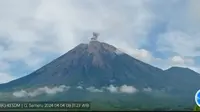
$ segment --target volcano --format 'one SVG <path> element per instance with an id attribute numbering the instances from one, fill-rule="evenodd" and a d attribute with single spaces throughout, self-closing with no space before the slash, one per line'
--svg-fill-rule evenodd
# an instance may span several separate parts
<path id="1" fill-rule="evenodd" d="M 196 86 L 200 84 L 198 80 L 200 79 L 199 74 L 187 68 L 173 67 L 165 71 L 145 63 L 121 51 L 115 47 L 104 42 L 100 42 L 96 40 L 97 41 L 92 41 L 88 44 L 80 44 L 65 54 L 56 59 L 32 73 L 28 75 L 5 84 L 1 84 L 0 87 L 1 90 L 6 89 L 12 89 L 20 87 L 29 87 L 33 86 L 35 87 L 53 85 L 58 85 L 79 86 L 88 87 L 93 86 L 98 88 L 111 85 L 115 85 L 118 86 L 126 84 L 127 85 L 132 85 L 139 89 L 147 88 L 148 87 L 161 90 L 168 88 L 171 86 L 169 82 L 174 82 L 176 86 L 178 81 L 174 81 L 176 80 L 187 80 L 188 78 L 183 77 L 191 77 L 192 80 L 185 83 L 191 86 Z M 183 81 L 179 81 L 181 84 L 177 84 L 181 86 Z M 178 76 L 175 74 L 184 74 Z M 186 71 L 181 73 L 184 69 Z M 189 84 L 192 83 L 193 85 Z"/>
<path id="2" fill-rule="evenodd" d="M 190 97 L 190 103 L 194 103 L 192 99 L 194 94 L 200 87 L 200 74 L 197 73 L 187 68 L 173 67 L 167 70 L 163 70 L 161 69 L 145 63 L 121 51 L 117 48 L 113 46 L 103 42 L 98 41 L 96 38 L 85 44 L 81 43 L 74 48 L 63 55 L 37 70 L 32 73 L 28 75 L 4 84 L 0 84 L 0 91 L 9 91 L 25 89 L 37 88 L 47 86 L 54 86 L 65 85 L 76 88 L 76 87 L 85 88 L 95 88 L 114 87 L 118 87 L 122 86 L 125 87 L 130 86 L 135 88 L 139 91 L 149 91 L 153 96 L 153 98 L 161 96 L 163 101 L 163 94 L 169 94 L 174 97 L 165 97 L 167 100 L 172 99 L 174 100 L 176 96 L 186 98 Z M 67 98 L 73 100 L 73 98 L 77 99 L 80 94 L 83 95 L 83 93 L 72 90 L 67 93 L 62 95 L 62 99 Z M 120 101 L 126 99 L 126 101 L 132 101 L 132 97 L 117 96 L 109 95 L 105 93 L 101 93 L 109 99 L 115 100 L 121 97 Z M 142 92 L 137 98 L 137 103 L 141 101 L 151 101 L 157 101 L 154 99 L 150 99 L 152 97 L 146 96 Z M 86 96 L 95 96 L 101 100 L 102 96 L 99 97 L 97 94 L 93 95 L 90 93 L 84 93 L 83 97 L 87 100 Z M 172 101 L 168 104 L 171 104 L 175 101 Z M 183 101 L 189 101 L 186 99 Z"/>
<path id="3" fill-rule="evenodd" d="M 1 89 L 3 89 L 3 86 L 7 88 L 13 88 L 22 86 L 26 86 L 28 87 L 33 86 L 56 85 L 60 85 L 62 84 L 72 86 L 78 86 L 80 85 L 86 87 L 92 86 L 99 87 L 108 86 L 112 84 L 117 86 L 125 84 L 128 85 L 133 85 L 138 88 L 143 88 L 148 87 L 161 89 L 166 85 L 164 80 L 164 76 L 165 72 L 158 68 L 152 66 L 136 59 L 132 57 L 127 54 L 120 51 L 115 47 L 106 43 L 101 42 L 97 41 L 92 41 L 88 44 L 80 44 L 73 49 L 68 52 L 57 59 L 37 70 L 29 75 L 10 82 L 6 84 L 0 85 Z"/>

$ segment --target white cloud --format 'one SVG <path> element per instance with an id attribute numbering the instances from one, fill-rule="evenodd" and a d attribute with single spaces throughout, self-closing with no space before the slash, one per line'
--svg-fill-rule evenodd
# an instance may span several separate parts
<path id="1" fill-rule="evenodd" d="M 125 53 L 135 58 L 145 62 L 147 63 L 151 63 L 155 57 L 152 56 L 151 52 L 147 51 L 149 50 L 141 49 L 137 49 L 128 45 L 128 44 L 121 42 L 116 42 L 116 46 L 118 46 L 118 50 L 116 51 L 119 55 L 123 53 Z M 114 44 L 115 46 L 115 43 L 111 43 Z"/>
<path id="2" fill-rule="evenodd" d="M 70 87 L 63 85 L 59 85 L 61 86 L 57 86 L 50 88 L 46 86 L 44 87 L 38 88 L 32 91 L 28 91 L 22 90 L 13 92 L 13 96 L 21 98 L 19 97 L 35 97 L 42 94 L 54 95 L 61 92 L 68 90 Z"/>
<path id="3" fill-rule="evenodd" d="M 168 69 L 174 66 L 188 68 L 195 71 L 196 72 L 200 73 L 200 67 L 196 65 L 196 63 L 192 57 L 185 57 L 176 55 L 171 57 L 170 57 L 167 59 L 154 58 L 154 59 L 151 64 L 155 66 L 156 67 L 158 67 L 164 70 Z"/>
<path id="4" fill-rule="evenodd" d="M 112 93 L 126 93 L 131 94 L 139 91 L 133 86 L 131 86 L 123 85 L 118 87 L 116 86 L 111 85 L 107 87 L 104 87 L 105 89 Z"/>
<path id="5" fill-rule="evenodd" d="M 17 78 L 9 74 L 0 72 L 0 78 L 1 76 L 0 81 L 0 83 L 6 83 L 12 80 L 16 79 Z"/>
<path id="6" fill-rule="evenodd" d="M 106 90 L 110 92 L 111 93 L 126 93 L 130 94 L 134 93 L 138 91 L 134 86 L 130 86 L 124 85 L 118 87 L 113 85 L 109 85 L 108 87 L 103 87 L 100 89 L 98 89 L 94 87 L 89 87 L 85 89 L 91 92 L 104 92 L 104 90 Z"/>
<path id="7" fill-rule="evenodd" d="M 117 93 L 118 91 L 118 87 L 116 87 L 112 85 L 111 85 L 106 88 L 106 89 L 112 93 Z"/>
<path id="8" fill-rule="evenodd" d="M 194 60 L 191 58 L 187 58 L 179 56 L 175 56 L 171 58 L 171 61 L 173 65 L 193 65 L 194 64 Z"/>
<path id="9" fill-rule="evenodd" d="M 144 88 L 143 91 L 147 92 L 151 92 L 152 90 L 152 88 L 148 87 L 149 88 Z"/>
<path id="10" fill-rule="evenodd" d="M 10 68 L 10 64 L 9 63 L 4 61 L 0 61 L 0 71 L 5 71 L 9 69 Z"/>
<path id="11" fill-rule="evenodd" d="M 158 47 L 159 46 L 158 50 L 162 52 L 168 51 L 172 51 L 173 52 L 178 53 L 178 55 L 183 56 L 199 56 L 200 54 L 200 49 L 199 51 L 200 46 L 199 41 L 200 43 L 200 38 L 197 37 L 200 35 L 192 36 L 194 35 L 190 35 L 186 33 L 184 33 L 180 31 L 173 31 L 171 32 L 167 32 L 163 34 L 161 34 L 157 43 Z"/>
<path id="12" fill-rule="evenodd" d="M 153 60 L 151 64 L 164 70 L 168 69 L 169 68 L 174 66 L 181 67 L 189 68 L 199 73 L 200 73 L 199 67 L 200 69 L 200 67 L 197 66 L 193 58 L 191 57 L 187 57 L 176 55 L 175 55 L 171 57 L 166 58 L 168 59 L 153 58 Z"/>
<path id="13" fill-rule="evenodd" d="M 103 90 L 95 88 L 96 87 L 89 87 L 85 89 L 91 92 L 103 92 Z"/>
<path id="14" fill-rule="evenodd" d="M 77 89 L 83 89 L 83 87 L 81 86 L 77 86 Z"/>
<path id="15" fill-rule="evenodd" d="M 148 63 L 151 62 L 153 57 L 152 56 L 150 52 L 144 49 L 135 49 L 135 51 L 133 53 L 134 56 L 139 59 L 143 61 Z"/>
<path id="16" fill-rule="evenodd" d="M 21 98 L 23 97 L 27 97 L 28 95 L 28 93 L 24 90 L 19 90 L 21 91 L 17 91 L 13 93 L 13 96 Z"/>
<path id="17" fill-rule="evenodd" d="M 178 56 L 173 56 L 175 57 L 172 57 L 171 61 L 173 62 L 171 63 L 180 64 L 184 64 L 184 59 L 182 57 Z"/>
<path id="18" fill-rule="evenodd" d="M 124 85 L 120 87 L 119 90 L 120 92 L 125 93 L 134 93 L 138 91 L 134 86 L 130 86 Z"/>

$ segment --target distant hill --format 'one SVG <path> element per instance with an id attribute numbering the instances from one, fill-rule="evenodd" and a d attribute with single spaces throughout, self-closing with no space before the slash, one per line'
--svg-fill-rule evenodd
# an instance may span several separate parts
<path id="1" fill-rule="evenodd" d="M 179 94 L 190 94 L 194 96 L 198 89 L 200 89 L 200 74 L 188 68 L 174 67 L 172 67 L 164 71 L 169 75 L 167 75 L 166 80 L 168 80 L 168 82 L 171 86 L 173 90 Z"/>

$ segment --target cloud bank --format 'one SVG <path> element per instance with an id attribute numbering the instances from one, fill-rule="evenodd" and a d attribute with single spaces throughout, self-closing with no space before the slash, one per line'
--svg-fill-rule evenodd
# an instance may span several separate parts
<path id="1" fill-rule="evenodd" d="M 103 90 L 95 88 L 96 87 L 90 87 L 85 89 L 91 92 L 103 92 Z"/>
<path id="2" fill-rule="evenodd" d="M 120 92 L 125 93 L 130 93 L 128 94 L 133 93 L 137 92 L 137 90 L 134 86 L 130 86 L 124 85 L 120 87 L 119 90 Z"/>
<path id="3" fill-rule="evenodd" d="M 107 91 L 111 93 L 121 93 L 132 94 L 140 91 L 133 86 L 124 85 L 120 86 L 109 85 L 108 87 L 103 87 L 99 89 L 98 89 L 94 87 L 90 87 L 85 89 L 88 90 L 90 92 L 106 92 Z M 152 88 L 148 87 L 146 88 L 144 88 L 143 91 L 146 92 L 152 92 Z"/>
<path id="4" fill-rule="evenodd" d="M 55 94 L 59 93 L 69 90 L 71 87 L 63 85 L 59 85 L 61 86 L 50 87 L 52 88 L 45 86 L 46 87 L 42 87 L 32 90 L 22 90 L 16 91 L 12 93 L 13 96 L 19 98 L 36 97 L 42 95 L 57 95 Z M 108 92 L 113 93 L 121 93 L 132 94 L 137 92 L 140 90 L 137 90 L 134 86 L 130 86 L 124 85 L 118 87 L 116 86 L 111 85 L 107 87 L 103 87 L 99 89 L 92 86 L 84 89 L 82 86 L 77 86 L 76 89 L 90 91 L 88 92 L 96 93 L 100 93 L 108 91 Z"/>
<path id="5" fill-rule="evenodd" d="M 124 85 L 120 86 L 108 85 L 110 86 L 105 87 L 97 88 L 93 86 L 89 87 L 85 89 L 86 90 L 90 92 L 95 92 L 93 93 L 98 92 L 96 93 L 101 92 L 99 93 L 103 92 L 107 92 L 105 91 L 112 93 L 125 93 L 130 94 L 138 92 L 140 90 L 137 89 L 133 86 Z M 79 89 L 84 90 L 83 87 L 81 86 L 79 86 L 75 88 Z"/>
<path id="6" fill-rule="evenodd" d="M 107 90 L 112 93 L 116 93 L 120 90 L 117 89 L 119 88 L 112 85 L 109 86 L 105 88 L 107 89 Z"/>
<path id="7" fill-rule="evenodd" d="M 35 90 L 30 91 L 22 90 L 13 92 L 13 96 L 18 97 L 16 98 L 29 97 L 34 97 L 44 94 L 50 95 L 54 95 L 58 93 L 63 92 L 69 89 L 70 87 L 63 85 L 59 86 L 58 86 L 51 88 L 47 87 L 47 86 L 35 89 Z"/>

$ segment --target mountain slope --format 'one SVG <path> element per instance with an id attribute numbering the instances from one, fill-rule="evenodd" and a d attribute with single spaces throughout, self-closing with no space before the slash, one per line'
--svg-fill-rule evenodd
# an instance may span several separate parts
<path id="1" fill-rule="evenodd" d="M 102 42 L 96 41 L 92 41 L 88 44 L 81 44 L 77 46 L 73 49 L 68 52 L 57 59 L 39 69 L 31 74 L 16 80 L 9 82 L 10 83 L 0 85 L 0 87 L 2 90 L 6 88 L 15 88 L 39 86 L 48 85 L 58 85 L 63 84 L 71 86 L 75 86 L 80 85 L 87 87 L 91 86 L 100 87 L 111 85 L 121 85 L 125 84 L 128 85 L 132 85 L 140 89 L 148 87 L 159 89 L 164 88 L 166 84 L 163 77 L 165 73 L 164 71 L 160 69 L 140 61 L 124 53 L 117 53 L 117 48 L 111 45 Z"/>

